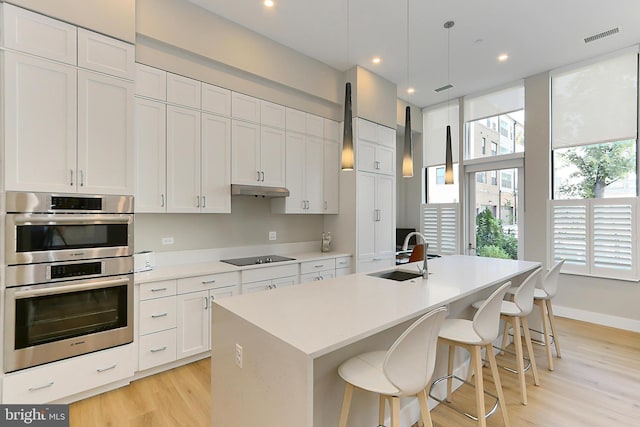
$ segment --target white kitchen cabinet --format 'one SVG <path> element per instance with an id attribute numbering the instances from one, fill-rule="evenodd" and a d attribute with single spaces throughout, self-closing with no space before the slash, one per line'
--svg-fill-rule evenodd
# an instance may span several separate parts
<path id="1" fill-rule="evenodd" d="M 260 103 L 260 121 L 261 125 L 266 126 L 275 127 L 281 129 L 285 129 L 285 124 L 286 112 L 284 106 L 273 103 L 267 101 L 261 100 Z"/>
<path id="2" fill-rule="evenodd" d="M 171 73 L 167 72 L 167 80 L 166 84 L 167 94 L 167 103 L 188 107 L 196 109 L 201 109 L 201 82 L 197 80 Z"/>
<path id="3" fill-rule="evenodd" d="M 284 130 L 274 128 L 262 127 L 257 124 L 232 119 L 232 184 L 238 184 L 285 187 L 285 134 Z"/>
<path id="4" fill-rule="evenodd" d="M 357 178 L 357 252 L 358 272 L 371 271 L 364 267 L 380 266 L 385 267 L 394 265 L 395 249 L 395 180 L 393 176 L 363 172 L 359 172 Z M 366 264 L 372 262 L 376 264 Z"/>
<path id="5" fill-rule="evenodd" d="M 231 195 L 230 191 L 231 175 L 231 122 L 228 118 L 202 113 L 201 118 L 201 145 L 200 155 L 201 163 L 200 192 L 201 198 L 200 211 L 210 213 L 231 213 Z"/>
<path id="6" fill-rule="evenodd" d="M 198 111 L 171 105 L 167 105 L 167 133 L 166 137 L 167 151 L 167 212 L 186 213 L 199 212 L 201 203 L 200 196 L 201 161 L 200 156 L 201 134 L 201 115 Z"/>
<path id="7" fill-rule="evenodd" d="M 165 101 L 167 97 L 166 88 L 166 71 L 138 63 L 136 63 L 136 79 L 135 77 L 136 86 L 135 95 Z"/>
<path id="8" fill-rule="evenodd" d="M 357 121 L 358 130 L 357 145 L 357 160 L 358 170 L 362 171 L 378 173 L 389 175 L 395 175 L 395 134 L 392 129 L 361 119 Z"/>
<path id="9" fill-rule="evenodd" d="M 2 35 L 3 47 L 72 65 L 77 65 L 77 27 L 3 2 L 0 6 L 2 10 L 3 26 Z"/>
<path id="10" fill-rule="evenodd" d="M 232 92 L 232 118 L 259 124 L 261 115 L 261 107 L 259 99 L 250 96 L 235 92 Z"/>
<path id="11" fill-rule="evenodd" d="M 76 190 L 80 192 L 100 194 L 133 194 L 134 184 L 134 168 L 133 143 L 134 125 L 133 100 L 134 86 L 132 82 L 105 75 L 82 70 L 78 70 L 78 138 L 76 180 Z"/>
<path id="12" fill-rule="evenodd" d="M 221 115 L 227 117 L 231 117 L 231 91 L 220 87 L 202 82 L 202 94 L 201 99 L 202 107 L 202 111 L 205 112 Z"/>
<path id="13" fill-rule="evenodd" d="M 305 113 L 305 134 L 321 138 L 325 137 L 324 136 L 324 118 L 309 113 Z"/>
<path id="14" fill-rule="evenodd" d="M 281 129 L 270 128 L 262 127 L 260 135 L 260 145 L 261 185 L 277 187 L 281 187 L 285 186 L 285 154 L 286 150 L 285 137 L 285 131 Z"/>
<path id="15" fill-rule="evenodd" d="M 148 99 L 136 98 L 134 102 L 135 134 L 136 185 L 135 196 L 135 212 L 166 212 L 166 104 Z"/>
<path id="16" fill-rule="evenodd" d="M 242 294 L 274 289 L 293 285 L 298 282 L 298 264 L 286 264 L 259 268 L 255 268 L 242 271 Z"/>
<path id="17" fill-rule="evenodd" d="M 335 214 L 339 213 L 340 164 L 341 160 L 340 147 L 340 125 L 335 121 L 324 119 L 324 133 L 323 166 L 323 213 L 330 214 Z"/>
<path id="18" fill-rule="evenodd" d="M 134 80 L 136 75 L 134 46 L 120 41 L 79 27 L 77 31 L 78 43 L 77 47 L 78 51 L 78 67 L 87 69 L 130 80 Z"/>
<path id="19" fill-rule="evenodd" d="M 306 118 L 307 114 L 305 112 L 287 107 L 286 110 L 286 130 L 290 132 L 295 132 L 303 134 L 307 133 L 306 132 Z"/>
<path id="20" fill-rule="evenodd" d="M 138 366 L 138 370 L 144 370 L 175 361 L 176 357 L 176 342 L 177 308 L 176 292 L 177 286 L 176 280 L 167 280 L 163 281 L 146 283 L 139 285 L 139 300 L 137 306 L 137 318 Z"/>
<path id="21" fill-rule="evenodd" d="M 335 258 L 329 258 L 325 259 L 305 262 L 300 263 L 300 283 L 307 283 L 316 281 L 327 280 L 335 277 L 336 262 Z"/>
<path id="22" fill-rule="evenodd" d="M 176 332 L 175 328 L 141 336 L 138 342 L 139 350 L 139 354 L 138 369 L 141 371 L 172 362 L 174 362 L 177 358 Z"/>
<path id="23" fill-rule="evenodd" d="M 352 270 L 351 264 L 352 258 L 351 256 L 340 257 L 336 258 L 335 263 L 336 263 L 335 274 L 336 277 L 351 274 Z"/>
<path id="24" fill-rule="evenodd" d="M 77 70 L 73 67 L 11 52 L 3 52 L 4 68 L 2 83 L 4 102 L 5 184 L 6 189 L 16 191 L 43 191 L 66 192 L 75 191 L 76 176 L 77 118 Z"/>

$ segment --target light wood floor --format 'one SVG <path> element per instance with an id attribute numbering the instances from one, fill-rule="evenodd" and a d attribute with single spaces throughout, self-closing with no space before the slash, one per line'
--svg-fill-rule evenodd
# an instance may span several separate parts
<path id="1" fill-rule="evenodd" d="M 531 426 L 554 427 L 639 426 L 640 418 L 640 334 L 565 319 L 557 318 L 563 359 L 555 359 L 555 372 L 547 371 L 544 347 L 534 345 L 541 385 L 536 388 L 528 372 L 528 406 L 521 405 L 517 376 L 501 369 L 501 377 L 508 405 L 509 416 L 513 427 Z M 209 427 L 211 423 L 210 408 L 210 359 L 204 360 L 134 382 L 129 386 L 75 403 L 70 406 L 71 427 L 129 426 L 170 427 Z M 475 423 L 444 406 L 440 406 L 431 411 L 435 427 L 474 427 Z M 453 395 L 454 402 L 469 410 L 475 408 L 472 388 L 465 386 Z M 488 419 L 488 426 L 502 426 L 500 414 L 496 414 Z M 493 387 L 489 371 L 485 369 L 486 388 Z"/>

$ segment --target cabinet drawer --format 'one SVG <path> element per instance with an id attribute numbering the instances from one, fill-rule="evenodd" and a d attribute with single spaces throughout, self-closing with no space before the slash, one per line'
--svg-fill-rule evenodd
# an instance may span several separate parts
<path id="1" fill-rule="evenodd" d="M 136 88 L 135 93 L 138 95 L 155 99 L 166 101 L 166 71 L 155 68 L 142 64 L 136 64 Z"/>
<path id="2" fill-rule="evenodd" d="M 318 272 L 323 270 L 336 269 L 336 262 L 335 258 L 331 258 L 327 259 L 312 261 L 304 262 L 300 264 L 300 270 L 301 274 L 305 274 L 313 272 Z"/>
<path id="3" fill-rule="evenodd" d="M 289 264 L 287 265 L 280 265 L 278 266 L 250 269 L 242 271 L 242 283 L 258 282 L 258 281 L 275 279 L 290 276 L 298 276 L 298 264 Z M 244 286 L 243 291 L 244 293 Z"/>
<path id="4" fill-rule="evenodd" d="M 230 272 L 226 273 L 222 273 L 178 279 L 178 286 L 177 293 L 181 294 L 229 286 L 238 285 L 240 280 L 239 272 Z"/>
<path id="5" fill-rule="evenodd" d="M 176 327 L 176 297 L 167 297 L 163 298 L 153 299 L 140 302 L 140 311 L 139 315 L 140 321 L 139 330 L 139 334 L 142 335 Z"/>
<path id="6" fill-rule="evenodd" d="M 231 91 L 229 90 L 205 83 L 202 83 L 202 110 L 205 111 L 229 117 L 231 116 Z"/>
<path id="7" fill-rule="evenodd" d="M 176 280 L 168 280 L 164 281 L 147 283 L 140 284 L 140 301 L 156 298 L 170 296 L 175 295 L 177 286 L 176 284 Z"/>
<path id="8" fill-rule="evenodd" d="M 143 370 L 171 362 L 176 360 L 176 328 L 168 330 L 146 335 L 140 337 L 139 344 L 139 370 Z"/>
<path id="9" fill-rule="evenodd" d="M 131 80 L 135 80 L 135 64 L 134 49 L 133 45 L 78 27 L 78 66 L 84 68 Z"/>
<path id="10" fill-rule="evenodd" d="M 201 108 L 201 82 L 196 80 L 171 73 L 167 73 L 167 102 L 192 108 L 199 109 Z"/>
<path id="11" fill-rule="evenodd" d="M 350 256 L 346 256 L 344 257 L 340 257 L 336 258 L 336 269 L 341 268 L 351 268 L 352 257 Z"/>
<path id="12" fill-rule="evenodd" d="M 114 382 L 123 380 L 133 376 L 133 345 L 130 344 L 41 366 L 36 367 L 5 375 L 3 382 L 3 403 L 35 404 L 51 402 L 69 396 Z"/>
<path id="13" fill-rule="evenodd" d="M 2 4 L 3 24 L 2 35 L 4 47 L 28 53 L 72 65 L 77 65 L 77 27 L 4 3 Z"/>

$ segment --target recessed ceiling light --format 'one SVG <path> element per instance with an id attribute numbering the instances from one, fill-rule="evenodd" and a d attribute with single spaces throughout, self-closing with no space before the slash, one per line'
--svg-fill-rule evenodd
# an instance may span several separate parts
<path id="1" fill-rule="evenodd" d="M 509 55 L 505 53 L 501 54 L 497 57 L 498 61 L 503 62 L 507 61 L 509 57 Z"/>
<path id="2" fill-rule="evenodd" d="M 372 63 L 376 64 L 380 64 L 381 62 L 381 58 L 377 56 L 372 58 Z"/>
<path id="3" fill-rule="evenodd" d="M 411 94 L 415 93 L 415 88 L 411 87 L 410 86 L 407 90 L 408 95 L 409 94 Z"/>
<path id="4" fill-rule="evenodd" d="M 264 0 L 263 4 L 265 5 L 263 6 L 269 7 L 269 8 L 274 6 L 274 2 L 271 0 Z"/>

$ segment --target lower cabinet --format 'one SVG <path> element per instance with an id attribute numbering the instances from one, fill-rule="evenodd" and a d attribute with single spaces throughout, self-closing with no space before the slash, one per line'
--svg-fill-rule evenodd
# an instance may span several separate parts
<path id="1" fill-rule="evenodd" d="M 3 390 L 2 399 L 3 404 L 38 404 L 51 402 L 131 378 L 134 373 L 133 343 L 109 349 L 7 374 L 4 376 L 2 386 Z"/>
<path id="2" fill-rule="evenodd" d="M 336 262 L 335 258 L 330 258 L 328 259 L 318 260 L 303 262 L 300 265 L 300 283 L 309 283 L 309 282 L 325 280 L 335 277 Z"/>
<path id="3" fill-rule="evenodd" d="M 242 271 L 242 293 L 250 293 L 291 286 L 298 282 L 298 264 L 288 264 L 250 269 Z"/>

